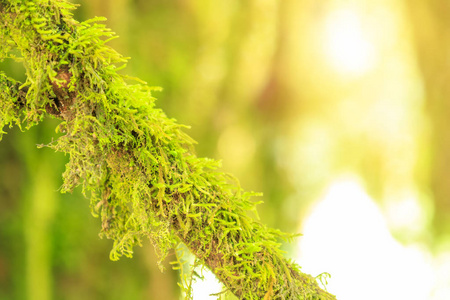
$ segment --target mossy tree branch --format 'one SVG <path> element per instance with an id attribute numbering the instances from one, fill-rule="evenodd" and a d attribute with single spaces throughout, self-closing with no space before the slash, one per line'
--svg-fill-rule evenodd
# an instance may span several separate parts
<path id="1" fill-rule="evenodd" d="M 301 272 L 296 264 L 285 259 L 279 249 L 278 239 L 291 236 L 269 228 L 250 217 L 248 211 L 255 211 L 255 202 L 250 200 L 252 193 L 243 192 L 234 178 L 216 170 L 219 164 L 213 160 L 196 157 L 193 153 L 194 141 L 182 131 L 183 127 L 154 106 L 153 89 L 143 83 L 130 84 L 127 78 L 118 74 L 118 63 L 126 64 L 126 59 L 104 44 L 115 35 L 98 22 L 103 19 L 99 18 L 80 23 L 72 18 L 73 5 L 62 0 L 0 1 L 0 61 L 8 57 L 24 62 L 27 78 L 25 83 L 18 83 L 0 72 L 0 129 L 7 125 L 33 126 L 47 116 L 62 120 L 57 129 L 61 136 L 47 146 L 70 155 L 64 176 L 63 192 L 70 191 L 78 185 L 82 186 L 84 194 L 90 198 L 92 213 L 102 219 L 101 234 L 115 242 L 110 257 L 116 261 L 121 255 L 132 256 L 134 245 L 140 245 L 143 238 L 150 238 L 164 260 L 168 250 L 182 241 L 196 257 L 198 263 L 207 266 L 230 291 L 241 299 L 335 299 L 332 295 L 319 288 L 315 278 Z M 17 58 L 11 53 L 16 48 L 22 56 Z"/>

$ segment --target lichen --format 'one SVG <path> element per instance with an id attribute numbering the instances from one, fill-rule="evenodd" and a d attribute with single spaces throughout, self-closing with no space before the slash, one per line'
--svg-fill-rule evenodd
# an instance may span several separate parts
<path id="1" fill-rule="evenodd" d="M 335 299 L 331 295 L 319 288 L 314 278 L 301 272 L 298 265 L 285 259 L 280 248 L 280 239 L 288 240 L 294 236 L 267 227 L 250 215 L 256 212 L 254 197 L 258 194 L 243 191 L 234 177 L 219 171 L 220 163 L 215 160 L 197 157 L 194 152 L 195 141 L 183 131 L 186 127 L 167 117 L 164 112 L 156 107 L 152 93 L 155 89 L 136 79 L 129 78 L 116 72 L 128 61 L 106 44 L 116 36 L 101 23 L 104 18 L 95 18 L 81 23 L 74 20 L 71 12 L 76 6 L 62 0 L 0 1 L 0 32 L 1 42 L 0 59 L 14 59 L 25 64 L 27 79 L 22 85 L 0 72 L 0 127 L 16 125 L 28 128 L 39 123 L 45 116 L 61 120 L 56 130 L 60 135 L 46 147 L 68 154 L 70 159 L 63 175 L 62 192 L 69 192 L 80 185 L 85 196 L 90 199 L 91 214 L 102 219 L 101 236 L 113 240 L 110 258 L 116 260 L 123 256 L 132 257 L 134 246 L 141 245 L 143 239 L 150 238 L 162 261 L 171 249 L 182 243 L 196 256 L 196 263 L 208 267 L 229 290 L 241 299 Z M 181 283 L 190 299 L 190 281 L 184 278 Z M 182 269 L 182 263 L 178 258 L 173 264 L 174 268 Z M 20 50 L 20 58 L 11 54 L 14 49 Z"/>

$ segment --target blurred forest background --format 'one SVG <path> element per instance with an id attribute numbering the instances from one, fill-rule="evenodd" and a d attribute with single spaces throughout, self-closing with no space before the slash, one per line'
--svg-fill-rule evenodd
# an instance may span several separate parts
<path id="1" fill-rule="evenodd" d="M 108 17 L 107 25 L 121 37 L 111 42 L 111 46 L 131 59 L 123 73 L 141 78 L 151 85 L 164 87 L 164 91 L 154 95 L 168 116 L 193 127 L 187 132 L 198 142 L 196 154 L 223 160 L 223 170 L 238 176 L 244 189 L 264 192 L 264 203 L 258 207 L 262 222 L 288 232 L 301 232 L 305 235 L 283 249 L 308 272 L 315 276 L 323 272 L 330 272 L 328 290 L 342 299 L 450 299 L 450 109 L 450 2 L 443 0 L 413 1 L 391 0 L 354 1 L 272 0 L 234 0 L 220 1 L 198 0 L 73 0 L 81 5 L 74 14 L 79 21 L 98 16 Z M 24 133 L 12 128 L 0 144 L 0 299 L 118 299 L 180 299 L 176 273 L 169 268 L 160 274 L 152 246 L 148 243 L 136 250 L 133 259 L 109 260 L 111 241 L 99 239 L 100 221 L 91 216 L 88 203 L 79 191 L 62 195 L 58 191 L 67 157 L 47 149 L 37 149 L 35 145 L 49 142 L 54 134 L 56 120 L 48 120 Z M 207 295 L 221 290 L 213 280 L 196 286 L 194 299 L 211 299 Z M 18 64 L 3 61 L 0 68 L 11 76 L 24 81 L 24 68 Z M 202 285 L 216 290 L 201 291 Z"/>

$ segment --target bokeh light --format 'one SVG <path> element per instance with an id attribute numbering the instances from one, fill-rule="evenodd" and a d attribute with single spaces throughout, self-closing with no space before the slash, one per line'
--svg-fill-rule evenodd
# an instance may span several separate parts
<path id="1" fill-rule="evenodd" d="M 305 235 L 299 241 L 299 262 L 303 267 L 305 272 L 317 275 L 325 271 L 331 274 L 327 288 L 340 299 L 352 300 L 363 299 L 393 299 L 431 299 L 436 275 L 433 270 L 432 257 L 419 245 L 404 246 L 394 239 L 390 232 L 382 212 L 363 188 L 355 176 L 346 175 L 332 183 L 323 198 L 313 207 L 311 212 L 303 224 L 301 231 Z"/>
<path id="2" fill-rule="evenodd" d="M 370 32 L 364 29 L 368 25 L 363 23 L 363 16 L 351 8 L 339 8 L 328 13 L 325 20 L 323 38 L 323 50 L 332 67 L 336 69 L 338 72 L 347 73 L 350 75 L 359 75 L 363 74 L 375 66 L 377 58 L 377 50 L 374 43 L 370 38 Z"/>

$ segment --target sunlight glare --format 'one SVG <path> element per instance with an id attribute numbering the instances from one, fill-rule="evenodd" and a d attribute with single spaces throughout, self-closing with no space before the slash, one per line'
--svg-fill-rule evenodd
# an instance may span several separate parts
<path id="1" fill-rule="evenodd" d="M 325 54 L 331 65 L 339 72 L 351 75 L 360 75 L 371 69 L 375 64 L 376 53 L 374 43 L 368 37 L 368 33 L 364 30 L 362 22 L 362 17 L 355 9 L 347 8 L 341 8 L 331 12 L 327 18 L 325 23 L 324 42 L 324 48 Z"/>
<path id="2" fill-rule="evenodd" d="M 332 183 L 327 193 L 313 209 L 311 213 L 305 221 L 301 230 L 303 235 L 299 243 L 299 262 L 304 272 L 309 273 L 315 276 L 323 272 L 331 273 L 327 288 L 332 293 L 339 299 L 353 300 L 398 299 L 420 300 L 429 298 L 433 286 L 434 276 L 430 257 L 419 247 L 406 247 L 395 240 L 391 235 L 381 212 L 375 203 L 367 194 L 356 178 L 351 177 L 341 179 Z"/>
<path id="3" fill-rule="evenodd" d="M 194 299 L 199 300 L 206 300 L 217 299 L 217 296 L 211 296 L 211 294 L 215 294 L 220 292 L 222 290 L 222 286 L 213 273 L 208 270 L 204 269 L 205 270 L 201 271 L 204 278 L 204 280 L 198 279 L 193 283 L 193 293 Z"/>

